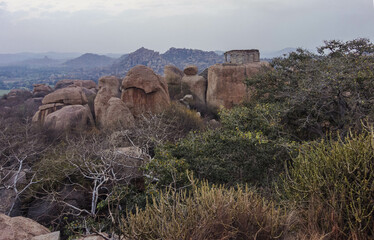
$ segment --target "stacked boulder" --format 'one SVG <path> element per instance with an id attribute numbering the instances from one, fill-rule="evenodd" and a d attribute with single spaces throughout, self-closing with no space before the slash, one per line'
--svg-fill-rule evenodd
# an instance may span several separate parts
<path id="1" fill-rule="evenodd" d="M 184 70 L 184 75 L 181 81 L 182 82 L 182 86 L 188 89 L 184 89 L 184 92 L 189 93 L 193 96 L 193 105 L 198 106 L 205 106 L 206 102 L 206 97 L 207 81 L 203 76 L 199 76 L 198 73 L 198 69 L 196 66 L 190 65 L 192 66 L 187 66 Z"/>
<path id="2" fill-rule="evenodd" d="M 65 88 L 59 88 L 55 91 L 45 96 L 42 101 L 42 105 L 33 117 L 33 122 L 40 124 L 44 128 L 61 132 L 76 129 L 82 130 L 94 125 L 94 122 L 91 110 L 88 104 L 87 95 L 92 94 L 96 94 L 92 90 L 82 87 L 74 85 L 71 85 Z"/>
<path id="3" fill-rule="evenodd" d="M 150 113 L 154 114 L 162 112 L 166 108 L 170 105 L 170 99 L 167 85 L 164 78 L 154 73 L 152 69 L 148 67 L 142 65 L 138 65 L 130 70 L 127 74 L 127 76 L 123 79 L 121 88 L 122 92 L 121 98 L 122 100 L 130 110 L 134 117 L 136 118 L 144 114 Z"/>
<path id="4" fill-rule="evenodd" d="M 51 87 L 45 84 L 34 84 L 33 87 L 33 98 L 38 98 L 43 97 L 47 95 L 53 91 Z"/>
<path id="5" fill-rule="evenodd" d="M 116 77 L 111 76 L 107 77 L 103 77 L 99 79 L 99 90 L 96 97 L 94 102 L 95 110 L 96 122 L 99 127 L 112 129 L 119 128 L 130 128 L 134 126 L 135 122 L 134 118 L 128 107 L 126 105 L 120 98 L 120 79 Z"/>
<path id="6" fill-rule="evenodd" d="M 77 87 L 81 87 L 85 94 L 88 102 L 88 107 L 89 105 L 92 114 L 94 115 L 94 100 L 96 96 L 97 91 L 97 87 L 95 82 L 92 80 L 77 80 L 66 79 L 58 81 L 55 85 L 55 86 L 54 90 L 58 90 L 63 88 L 75 86 Z"/>

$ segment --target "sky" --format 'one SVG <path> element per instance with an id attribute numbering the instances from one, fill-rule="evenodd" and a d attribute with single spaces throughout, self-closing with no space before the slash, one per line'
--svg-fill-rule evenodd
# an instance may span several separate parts
<path id="1" fill-rule="evenodd" d="M 311 50 L 323 44 L 323 40 L 339 39 L 345 41 L 361 37 L 369 38 L 374 43 L 374 0 L 0 0 L 0 53 L 35 52 L 57 52 L 130 53 L 141 47 L 152 49 L 162 53 L 171 47 L 200 49 L 204 50 L 259 49 L 263 51 L 274 51 L 289 47 L 303 47 Z"/>

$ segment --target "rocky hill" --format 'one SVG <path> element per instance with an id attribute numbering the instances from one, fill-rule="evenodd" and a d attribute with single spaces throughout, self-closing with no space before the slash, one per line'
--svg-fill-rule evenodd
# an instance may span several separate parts
<path id="1" fill-rule="evenodd" d="M 104 55 L 93 54 L 91 53 L 86 53 L 77 58 L 73 59 L 70 60 L 65 62 L 64 65 L 73 68 L 84 68 L 88 69 L 95 68 L 100 68 L 108 66 L 112 64 L 113 64 L 114 60 L 113 58 L 108 57 Z"/>
<path id="2" fill-rule="evenodd" d="M 198 66 L 199 70 L 201 71 L 208 67 L 217 63 L 222 63 L 224 60 L 223 56 L 218 55 L 214 52 L 208 52 L 200 50 L 189 49 L 171 48 L 163 54 L 161 54 L 158 52 L 150 50 L 143 47 L 128 55 L 124 55 L 113 64 L 110 69 L 110 73 L 117 75 L 124 75 L 133 67 L 137 65 L 144 65 L 152 68 L 155 72 L 159 74 L 163 74 L 164 66 L 169 65 L 174 65 L 182 69 L 188 65 L 192 64 Z"/>
<path id="3" fill-rule="evenodd" d="M 155 72 L 159 73 L 163 73 L 163 67 L 169 63 L 164 59 L 162 57 L 158 52 L 151 50 L 142 47 L 134 52 L 129 54 L 124 55 L 113 64 L 110 69 L 111 73 L 117 75 L 122 76 L 126 74 L 131 68 L 137 65 L 144 65 L 152 68 Z"/>
<path id="4" fill-rule="evenodd" d="M 212 65 L 217 63 L 221 63 L 224 61 L 224 57 L 219 55 L 212 51 L 209 52 L 200 50 L 188 49 L 183 48 L 183 49 L 174 48 L 170 48 L 169 50 L 162 55 L 162 57 L 172 64 L 181 69 L 184 69 L 188 65 L 192 64 L 198 66 L 199 70 L 202 71 Z"/>

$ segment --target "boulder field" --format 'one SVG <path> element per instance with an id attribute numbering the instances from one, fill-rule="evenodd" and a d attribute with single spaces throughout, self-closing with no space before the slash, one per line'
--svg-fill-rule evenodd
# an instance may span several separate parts
<path id="1" fill-rule="evenodd" d="M 270 67 L 269 63 L 265 62 L 251 62 L 253 63 L 239 64 L 218 64 L 211 66 L 198 75 L 198 70 L 196 66 L 188 66 L 183 70 L 184 75 L 179 77 L 177 68 L 176 70 L 174 66 L 166 66 L 164 74 L 166 79 L 168 79 L 168 86 L 178 93 L 173 92 L 173 96 L 180 96 L 180 101 L 185 104 L 185 96 L 188 96 L 189 101 L 189 105 L 196 106 L 203 106 L 216 109 L 221 107 L 230 108 L 245 101 L 250 99 L 251 94 L 253 90 L 247 88 L 245 81 L 248 78 L 259 72 L 262 67 Z"/>
<path id="2" fill-rule="evenodd" d="M 203 71 L 199 76 L 197 66 L 188 66 L 182 71 L 174 66 L 164 66 L 164 77 L 155 73 L 151 68 L 141 65 L 132 68 L 123 79 L 112 76 L 108 76 L 100 78 L 97 86 L 93 80 L 59 80 L 53 89 L 49 86 L 42 84 L 35 84 L 32 92 L 22 89 L 14 89 L 4 98 L 0 99 L 0 114 L 11 115 L 15 105 L 19 109 L 26 109 L 34 114 L 32 119 L 34 124 L 38 125 L 45 129 L 60 131 L 68 131 L 76 129 L 85 129 L 96 126 L 102 129 L 133 128 L 137 118 L 149 113 L 155 114 L 164 111 L 170 104 L 171 98 L 179 101 L 187 106 L 217 108 L 223 107 L 228 108 L 250 99 L 252 90 L 247 88 L 244 81 L 258 72 L 263 67 L 269 67 L 268 62 L 255 62 L 244 64 L 216 64 Z"/>
<path id="3" fill-rule="evenodd" d="M 40 126 L 45 129 L 61 132 L 73 130 L 77 129 L 82 130 L 95 126 L 103 129 L 130 128 L 134 127 L 136 119 L 142 115 L 150 113 L 154 114 L 159 113 L 166 109 L 170 104 L 170 100 L 167 85 L 164 78 L 154 73 L 152 69 L 140 65 L 131 69 L 123 80 L 113 76 L 109 76 L 100 78 L 97 87 L 92 80 L 62 80 L 56 83 L 55 90 L 45 95 L 42 101 L 42 104 L 34 115 L 33 119 L 33 123 Z M 36 85 L 33 92 L 48 92 L 50 89 L 46 86 Z"/>

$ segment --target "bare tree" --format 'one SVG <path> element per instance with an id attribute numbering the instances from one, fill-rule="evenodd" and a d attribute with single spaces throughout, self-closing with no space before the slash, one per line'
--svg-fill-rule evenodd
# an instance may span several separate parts
<path id="1" fill-rule="evenodd" d="M 33 131 L 29 119 L 22 123 L 7 122 L 6 120 L 0 118 L 0 191 L 4 197 L 1 201 L 2 206 L 0 210 L 9 215 L 11 215 L 17 202 L 25 191 L 30 188 L 30 186 L 38 182 L 35 179 L 35 173 L 32 168 L 32 163 L 37 157 L 40 154 L 48 148 L 40 140 L 40 133 Z"/>

